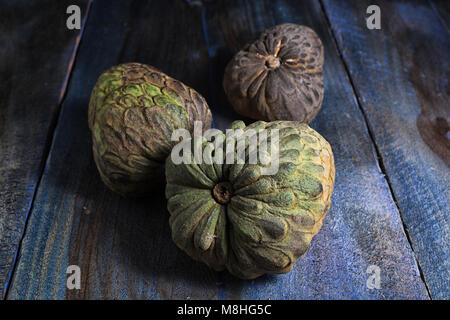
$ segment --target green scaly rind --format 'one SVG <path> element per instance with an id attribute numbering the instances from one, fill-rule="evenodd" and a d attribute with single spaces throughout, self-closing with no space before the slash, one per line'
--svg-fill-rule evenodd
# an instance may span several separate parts
<path id="1" fill-rule="evenodd" d="M 320 229 L 324 218 L 331 205 L 331 195 L 335 177 L 333 154 L 327 141 L 307 125 L 297 122 L 284 121 L 268 122 L 257 121 L 246 128 L 241 120 L 232 124 L 232 129 L 279 129 L 279 171 L 274 175 L 261 175 L 262 166 L 258 164 L 222 164 L 222 176 L 214 175 L 218 165 L 174 164 L 169 156 L 166 161 L 166 169 L 168 208 L 171 216 L 169 221 L 174 242 L 191 257 L 205 263 L 216 270 L 228 269 L 233 274 L 242 278 L 251 279 L 267 273 L 284 273 L 290 271 L 295 261 L 308 250 L 312 238 Z M 224 205 L 219 203 L 214 199 L 213 192 L 214 185 L 222 181 L 231 181 L 234 192 L 230 202 Z"/>
<path id="2" fill-rule="evenodd" d="M 99 78 L 92 92 L 89 107 L 89 126 L 92 132 L 94 158 L 102 179 L 108 187 L 114 191 L 127 196 L 140 196 L 151 192 L 160 187 L 164 180 L 164 161 L 175 143 L 171 141 L 172 130 L 184 128 L 192 132 L 195 119 L 202 121 L 204 130 L 210 128 L 211 122 L 211 114 L 205 100 L 194 90 L 154 68 L 149 66 L 137 63 L 128 63 L 113 67 L 102 74 Z"/>

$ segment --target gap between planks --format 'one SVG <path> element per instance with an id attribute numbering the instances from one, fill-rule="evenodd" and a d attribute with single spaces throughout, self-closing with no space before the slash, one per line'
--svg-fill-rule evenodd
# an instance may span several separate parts
<path id="1" fill-rule="evenodd" d="M 436 7 L 436 5 L 434 1 L 430 0 L 428 1 L 430 5 L 430 6 L 434 12 L 436 16 L 437 16 L 439 21 L 442 25 L 445 30 L 449 33 L 449 29 L 447 25 L 447 24 L 439 11 Z"/>
<path id="2" fill-rule="evenodd" d="M 362 114 L 368 133 L 376 154 L 376 160 L 379 168 L 389 188 L 389 192 L 398 211 L 402 225 L 405 234 L 410 248 L 412 252 L 422 280 L 426 288 L 429 299 L 431 299 L 430 291 L 425 279 L 422 269 L 414 251 L 406 224 L 405 224 L 400 207 L 398 205 L 389 177 L 386 172 L 386 170 L 382 156 L 369 123 L 367 116 L 363 108 L 352 77 L 351 77 L 347 63 L 343 56 L 332 27 L 324 5 L 322 0 L 320 0 L 319 3 L 332 39 L 335 45 L 339 57 L 342 62 L 351 86 L 353 94 L 356 99 L 358 107 Z M 202 23 L 203 35 L 208 54 L 208 59 L 211 59 L 213 55 L 211 53 L 212 48 L 209 42 L 208 29 L 205 20 L 205 16 L 208 4 L 209 3 L 197 3 L 193 4 L 190 0 L 185 1 L 190 5 L 195 5 L 201 7 Z M 210 79 L 209 83 L 210 87 L 212 84 Z M 210 77 L 212 71 L 210 66 Z"/>
<path id="3" fill-rule="evenodd" d="M 13 279 L 15 269 L 20 259 L 20 251 L 22 246 L 22 242 L 28 225 L 29 218 L 33 210 L 35 198 L 45 171 L 52 147 L 58 122 L 62 109 L 62 104 L 64 100 L 78 53 L 80 44 L 89 16 L 90 10 L 93 0 L 89 0 L 86 11 L 79 34 L 76 39 L 71 59 L 68 66 L 66 76 L 63 82 L 56 115 L 53 120 L 48 136 L 40 171 L 40 175 L 36 185 L 26 217 L 21 237 L 15 255 L 14 260 L 5 285 L 2 298 L 6 299 L 11 284 Z M 374 138 L 373 132 L 370 127 L 366 114 L 361 104 L 360 98 L 349 71 L 347 63 L 343 56 L 324 6 L 322 0 L 319 2 L 326 21 L 330 33 L 348 77 L 359 108 L 363 116 L 365 124 L 376 153 L 378 165 L 389 187 L 390 193 L 399 212 L 403 228 L 409 244 L 417 264 L 421 278 L 425 285 L 429 298 L 431 298 L 430 292 L 422 271 L 422 269 L 413 249 L 407 228 L 403 220 L 402 214 L 394 194 L 389 177 L 387 175 L 381 154 Z M 204 17 L 208 3 L 203 3 L 199 4 L 195 3 L 201 7 L 202 13 L 202 25 L 204 41 L 208 51 L 208 59 L 212 58 L 207 27 L 205 22 Z M 190 5 L 195 5 L 190 0 L 185 1 Z M 211 87 L 211 78 L 209 84 Z"/>
<path id="4" fill-rule="evenodd" d="M 28 222 L 34 206 L 34 202 L 43 176 L 46 168 L 55 137 L 55 135 L 62 109 L 62 104 L 66 95 L 69 84 L 82 38 L 88 19 L 90 10 L 93 0 L 88 0 L 85 13 L 79 33 L 75 40 L 73 51 L 67 68 L 66 75 L 63 81 L 60 94 L 56 113 L 51 122 L 45 145 L 40 167 L 40 174 L 35 187 L 25 219 L 23 228 L 16 251 L 15 252 L 13 262 L 5 283 L 2 294 L 2 300 L 6 300 L 14 275 L 16 267 L 20 259 L 20 252 L 22 247 L 22 243 L 28 226 Z"/>
<path id="5" fill-rule="evenodd" d="M 398 210 L 403 229 L 415 260 L 422 280 L 426 288 L 429 299 L 432 299 L 431 293 L 423 273 L 422 268 L 418 260 L 414 251 L 407 227 L 404 221 L 401 209 L 398 205 L 391 183 L 389 176 L 387 174 L 383 159 L 367 117 L 362 104 L 352 77 L 350 73 L 348 65 L 343 55 L 330 21 L 322 0 L 319 0 L 320 5 L 326 21 L 327 25 L 336 48 L 350 82 L 354 96 L 355 96 L 358 106 L 363 116 L 364 122 L 375 150 L 377 163 L 383 176 L 386 181 L 389 188 L 390 194 L 397 209 Z"/>

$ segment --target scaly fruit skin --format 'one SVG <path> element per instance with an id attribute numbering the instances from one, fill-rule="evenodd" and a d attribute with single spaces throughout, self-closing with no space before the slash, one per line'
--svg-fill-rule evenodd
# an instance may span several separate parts
<path id="1" fill-rule="evenodd" d="M 265 31 L 261 34 L 258 40 L 248 45 L 234 56 L 225 69 L 223 86 L 229 100 L 236 112 L 252 119 L 269 121 L 280 120 L 293 120 L 308 123 L 316 116 L 322 104 L 324 94 L 323 77 L 323 46 L 317 34 L 311 29 L 305 26 L 288 23 L 276 26 Z"/>
<path id="2" fill-rule="evenodd" d="M 227 269 L 239 278 L 252 279 L 264 274 L 289 272 L 298 258 L 308 250 L 312 238 L 320 229 L 324 218 L 331 205 L 331 197 L 335 175 L 334 161 L 331 147 L 323 137 L 304 123 L 287 121 L 263 122 L 256 122 L 246 127 L 242 121 L 233 122 L 232 128 L 243 128 L 245 132 L 250 129 L 259 130 L 268 129 L 269 141 L 273 137 L 273 129 L 279 129 L 279 171 L 273 175 L 261 175 L 262 164 L 249 164 L 247 156 L 245 164 L 174 164 L 169 156 L 166 161 L 166 194 L 170 216 L 169 222 L 175 244 L 193 258 L 206 264 L 217 271 Z M 203 149 L 208 158 L 212 151 L 211 143 L 203 142 Z"/>
<path id="3" fill-rule="evenodd" d="M 203 97 L 194 90 L 150 66 L 138 63 L 126 63 L 111 68 L 100 76 L 92 92 L 89 105 L 89 126 L 92 132 L 94 158 L 102 179 L 107 186 L 114 191 L 125 196 L 140 196 L 151 192 L 160 187 L 164 180 L 164 162 L 174 143 L 170 140 L 173 129 L 185 128 L 192 132 L 195 120 L 202 121 L 204 130 L 211 126 L 211 113 Z"/>

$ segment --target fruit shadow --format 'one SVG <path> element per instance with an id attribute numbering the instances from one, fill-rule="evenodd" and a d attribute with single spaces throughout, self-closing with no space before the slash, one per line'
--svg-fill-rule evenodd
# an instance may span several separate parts
<path id="1" fill-rule="evenodd" d="M 67 263 L 80 266 L 83 277 L 82 289 L 74 293 L 68 293 L 68 298 L 101 298 L 168 299 L 213 299 L 239 296 L 241 288 L 251 283 L 237 279 L 226 272 L 215 272 L 202 263 L 194 261 L 172 242 L 166 201 L 164 192 L 165 184 L 161 184 L 160 188 L 143 198 L 124 198 L 110 191 L 101 180 L 94 161 L 92 151 L 91 135 L 87 125 L 87 111 L 81 112 L 75 108 L 70 107 L 63 110 L 57 135 L 42 183 L 43 194 L 53 194 L 52 205 L 46 204 L 44 208 L 59 208 L 45 214 L 54 218 L 62 214 L 70 239 L 67 245 Z M 86 100 L 72 99 L 66 102 L 71 105 L 87 105 Z"/>
<path id="2" fill-rule="evenodd" d="M 236 278 L 227 271 L 216 272 L 200 262 L 194 260 L 176 246 L 172 240 L 166 201 L 162 191 L 153 194 L 148 198 L 125 200 L 132 210 L 120 210 L 118 219 L 128 221 L 117 228 L 119 237 L 124 239 L 118 243 L 121 254 L 127 256 L 128 267 L 137 278 L 145 281 L 153 288 L 145 296 L 145 298 L 163 299 L 240 299 L 242 289 L 257 282 L 266 281 L 271 276 L 259 278 L 255 280 L 244 280 Z"/>
<path id="3" fill-rule="evenodd" d="M 248 282 L 235 278 L 226 271 L 222 272 L 216 272 L 210 269 L 204 264 L 193 260 L 173 243 L 169 223 L 169 215 L 163 188 L 154 192 L 147 197 L 139 198 L 124 198 L 115 194 L 102 185 L 102 181 L 97 181 L 96 188 L 102 189 L 103 199 L 99 200 L 103 209 L 97 211 L 100 215 L 97 222 L 91 222 L 94 226 L 90 233 L 97 233 L 97 240 L 92 244 L 98 248 L 93 250 L 106 259 L 98 259 L 94 262 L 107 286 L 112 288 L 114 292 L 119 291 L 118 286 L 126 286 L 128 293 L 127 298 L 143 299 L 216 299 L 227 296 L 238 298 L 242 287 Z M 86 229 L 79 226 L 79 230 Z"/>

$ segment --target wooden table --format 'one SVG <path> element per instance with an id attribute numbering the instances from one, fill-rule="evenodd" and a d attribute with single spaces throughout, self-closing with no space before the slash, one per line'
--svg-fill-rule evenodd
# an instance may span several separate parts
<path id="1" fill-rule="evenodd" d="M 381 30 L 366 28 L 366 9 L 373 1 L 299 0 L 153 1 L 70 0 L 58 1 L 0 1 L 0 286 L 3 298 L 11 299 L 412 299 L 450 299 L 450 233 L 449 226 L 450 200 L 449 65 L 450 39 L 449 35 L 450 7 L 448 1 L 376 1 L 381 10 Z M 285 21 L 310 26 L 320 35 L 325 48 L 325 97 L 321 111 L 311 125 L 331 143 L 336 160 L 336 181 L 332 204 L 322 230 L 313 240 L 311 249 L 297 261 L 292 272 L 284 275 L 265 276 L 252 281 L 238 280 L 226 272 L 217 273 L 190 259 L 171 242 L 163 190 L 149 199 L 129 200 L 113 194 L 101 182 L 93 160 L 87 114 L 89 96 L 98 76 L 113 64 L 134 61 L 150 64 L 191 86 L 205 96 L 213 112 L 215 127 L 223 129 L 240 116 L 232 111 L 221 86 L 224 68 L 234 53 L 265 29 Z M 81 30 L 66 29 L 66 8 L 72 4 L 80 6 L 83 20 Z M 66 286 L 68 265 L 78 265 L 81 271 L 81 290 L 69 290 Z M 380 288 L 374 288 L 366 283 L 379 270 Z"/>

